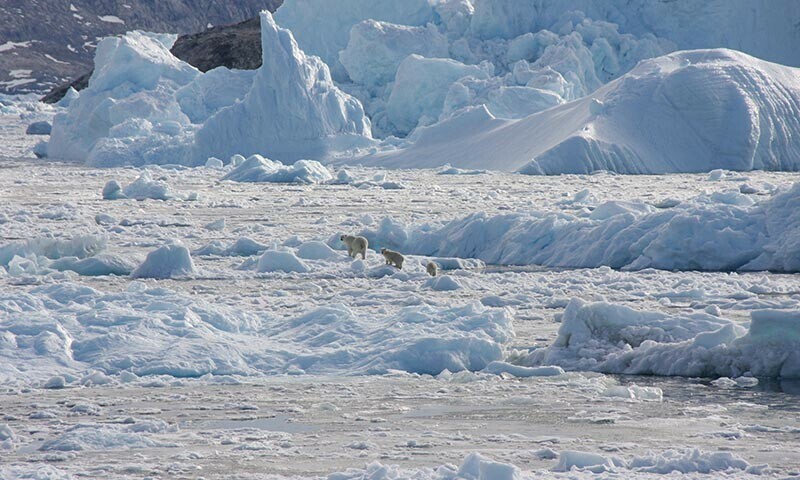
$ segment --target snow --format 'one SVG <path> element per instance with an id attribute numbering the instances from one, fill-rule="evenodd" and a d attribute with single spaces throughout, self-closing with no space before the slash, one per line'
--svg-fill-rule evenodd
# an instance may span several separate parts
<path id="1" fill-rule="evenodd" d="M 29 41 L 25 42 L 18 42 L 8 41 L 1 45 L 0 46 L 0 52 L 10 51 L 16 48 L 26 48 L 30 46 L 32 42 Z"/>
<path id="2" fill-rule="evenodd" d="M 145 261 L 134 270 L 131 274 L 131 278 L 149 278 L 162 279 L 193 275 L 196 273 L 195 268 L 189 250 L 184 246 L 177 242 L 163 246 L 149 253 Z"/>
<path id="3" fill-rule="evenodd" d="M 103 22 L 110 23 L 119 24 L 123 25 L 126 23 L 121 19 L 113 15 L 105 15 L 101 16 L 98 16 L 98 19 Z"/>

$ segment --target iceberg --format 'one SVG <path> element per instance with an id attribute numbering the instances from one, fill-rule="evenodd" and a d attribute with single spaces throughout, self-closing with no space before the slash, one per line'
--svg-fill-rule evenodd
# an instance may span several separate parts
<path id="1" fill-rule="evenodd" d="M 247 156 L 258 153 L 283 161 L 293 161 L 301 159 L 324 159 L 333 151 L 351 146 L 365 146 L 371 137 L 370 122 L 358 100 L 343 92 L 334 84 L 327 66 L 318 57 L 308 56 L 299 48 L 291 32 L 278 26 L 270 13 L 265 11 L 261 13 L 263 63 L 254 77 L 252 87 L 243 100 L 223 109 L 207 120 L 197 132 L 193 158 L 227 158 L 235 154 Z"/>
<path id="2" fill-rule="evenodd" d="M 126 165 L 169 164 L 204 165 L 210 157 L 227 158 L 235 154 L 265 154 L 276 160 L 323 159 L 341 150 L 371 145 L 371 124 L 359 101 L 339 89 L 332 81 L 328 67 L 318 58 L 304 55 L 289 31 L 278 27 L 268 11 L 261 13 L 263 64 L 257 71 L 236 71 L 222 67 L 203 73 L 172 55 L 170 51 L 174 36 L 133 31 L 119 38 L 105 38 L 98 47 L 95 70 L 86 89 L 55 117 L 51 139 L 46 149 L 48 157 L 107 167 Z"/>
<path id="3" fill-rule="evenodd" d="M 591 95 L 517 120 L 498 119 L 484 105 L 432 126 L 417 130 L 406 146 L 381 151 L 359 159 L 358 163 L 393 168 L 433 168 L 447 164 L 460 168 L 481 168 L 539 174 L 588 173 L 599 170 L 630 174 L 647 174 L 710 171 L 716 169 L 743 171 L 756 169 L 793 171 L 800 169 L 800 145 L 793 139 L 800 138 L 800 75 L 797 69 L 763 61 L 733 50 L 717 49 L 678 52 L 642 62 L 630 72 L 600 88 Z"/>

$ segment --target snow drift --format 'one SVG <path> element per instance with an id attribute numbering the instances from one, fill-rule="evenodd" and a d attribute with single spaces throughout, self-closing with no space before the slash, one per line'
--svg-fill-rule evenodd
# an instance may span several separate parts
<path id="1" fill-rule="evenodd" d="M 360 163 L 390 167 L 436 167 L 446 164 L 463 168 L 483 168 L 539 174 L 586 173 L 601 170 L 635 174 L 656 173 L 702 172 L 720 168 L 731 170 L 800 170 L 800 107 L 800 70 L 766 62 L 732 50 L 699 50 L 678 52 L 642 62 L 630 72 L 602 87 L 589 96 L 515 121 L 498 119 L 484 107 L 479 107 L 433 126 L 417 130 L 405 148 L 391 149 L 360 159 Z"/>
<path id="2" fill-rule="evenodd" d="M 388 247 L 408 254 L 479 259 L 490 264 L 513 265 L 543 265 L 551 267 L 590 268 L 604 266 L 634 270 L 649 268 L 676 270 L 799 272 L 800 268 L 800 184 L 796 184 L 756 204 L 751 198 L 736 191 L 701 196 L 668 209 L 658 209 L 643 203 L 628 205 L 618 202 L 607 202 L 580 216 L 563 213 L 539 213 L 490 216 L 484 213 L 472 214 L 439 227 L 428 225 L 408 227 L 387 218 L 375 228 L 361 232 L 373 248 Z"/>
<path id="3" fill-rule="evenodd" d="M 604 303 L 589 304 L 574 298 L 564 311 L 558 337 L 548 348 L 533 351 L 523 363 L 533 365 L 557 365 L 569 370 L 596 371 L 610 373 L 704 377 L 729 377 L 750 376 L 800 378 L 800 312 L 767 310 L 752 312 L 752 319 L 747 329 L 733 322 L 704 313 L 670 315 L 652 312 L 639 312 L 623 306 Z"/>

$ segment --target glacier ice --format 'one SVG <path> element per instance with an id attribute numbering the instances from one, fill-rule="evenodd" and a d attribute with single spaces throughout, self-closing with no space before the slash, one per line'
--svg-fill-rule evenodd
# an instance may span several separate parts
<path id="1" fill-rule="evenodd" d="M 346 79 L 346 74 L 339 61 L 339 53 L 347 47 L 352 27 L 365 20 L 373 20 L 412 26 L 422 26 L 434 20 L 435 14 L 431 0 L 345 0 L 334 2 L 323 0 L 294 0 L 286 2 L 277 10 L 275 17 L 279 24 L 292 31 L 300 47 L 309 54 L 318 56 L 333 70 L 336 80 Z"/>
<path id="2" fill-rule="evenodd" d="M 782 0 L 744 5 L 742 0 L 697 2 L 614 1 L 601 3 L 584 0 L 414 1 L 402 2 L 354 0 L 335 4 L 317 0 L 294 0 L 281 7 L 275 17 L 262 13 L 263 66 L 253 73 L 219 68 L 203 74 L 169 54 L 172 36 L 137 32 L 101 42 L 90 86 L 56 117 L 50 142 L 40 153 L 99 166 L 162 164 L 202 165 L 211 157 L 260 154 L 279 161 L 334 160 L 389 167 L 433 167 L 448 164 L 458 168 L 487 168 L 538 174 L 585 173 L 600 169 L 631 173 L 698 172 L 718 168 L 796 170 L 797 86 L 795 71 L 729 50 L 682 51 L 663 56 L 680 48 L 733 47 L 792 65 L 800 64 L 796 52 L 772 38 L 791 39 L 799 35 L 787 20 L 798 13 L 798 5 Z M 718 24 L 737 29 L 736 39 L 721 34 Z M 758 14 L 755 21 L 743 13 L 751 7 Z M 372 134 L 387 139 L 376 149 Z"/>

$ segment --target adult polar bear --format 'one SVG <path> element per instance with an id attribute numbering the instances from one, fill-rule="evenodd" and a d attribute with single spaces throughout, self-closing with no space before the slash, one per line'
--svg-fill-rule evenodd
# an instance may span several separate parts
<path id="1" fill-rule="evenodd" d="M 360 253 L 363 259 L 365 259 L 366 253 L 368 246 L 368 240 L 362 236 L 354 236 L 342 234 L 339 239 L 346 245 L 349 257 L 356 258 Z"/>

